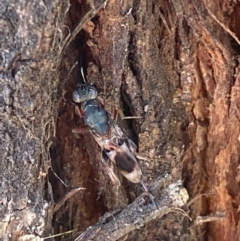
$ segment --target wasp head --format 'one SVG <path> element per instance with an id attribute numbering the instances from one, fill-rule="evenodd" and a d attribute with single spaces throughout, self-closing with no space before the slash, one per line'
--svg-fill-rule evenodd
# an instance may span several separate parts
<path id="1" fill-rule="evenodd" d="M 74 91 L 72 96 L 74 101 L 77 103 L 81 103 L 85 101 L 90 100 L 96 99 L 98 93 L 95 87 L 86 84 L 82 84 Z"/>

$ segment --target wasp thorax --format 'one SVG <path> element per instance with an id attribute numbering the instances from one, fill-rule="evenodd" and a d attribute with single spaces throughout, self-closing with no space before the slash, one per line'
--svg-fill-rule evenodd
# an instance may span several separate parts
<path id="1" fill-rule="evenodd" d="M 83 84 L 78 87 L 77 90 L 74 91 L 72 97 L 73 95 L 73 100 L 78 103 L 84 102 L 84 101 L 96 99 L 98 93 L 94 86 L 90 86 L 92 85 Z"/>

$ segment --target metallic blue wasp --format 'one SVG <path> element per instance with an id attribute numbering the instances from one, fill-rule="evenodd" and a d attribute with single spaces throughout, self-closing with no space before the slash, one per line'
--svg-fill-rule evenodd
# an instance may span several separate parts
<path id="1" fill-rule="evenodd" d="M 102 151 L 102 162 L 107 163 L 108 159 L 113 162 L 125 178 L 126 178 L 133 183 L 141 183 L 146 193 L 148 193 L 154 204 L 157 206 L 155 203 L 154 198 L 149 192 L 142 180 L 142 172 L 140 166 L 134 153 L 136 152 L 136 146 L 134 142 L 128 138 L 124 137 L 124 135 L 120 128 L 116 125 L 111 116 L 104 108 L 103 104 L 98 98 L 98 93 L 95 87 L 86 83 L 83 72 L 82 67 L 81 70 L 82 76 L 85 84 L 80 85 L 73 93 L 73 101 L 80 104 L 80 106 L 76 106 L 76 113 L 80 116 L 84 118 L 84 122 L 91 132 L 94 138 L 100 147 Z"/>
<path id="2" fill-rule="evenodd" d="M 73 93 L 73 98 L 74 102 L 79 103 L 80 103 L 80 110 L 78 106 L 77 105 L 76 112 L 81 116 L 83 116 L 84 120 L 84 122 L 94 134 L 101 136 L 105 136 L 110 130 L 110 117 L 109 113 L 105 110 L 103 104 L 99 101 L 101 100 L 97 99 L 98 93 L 95 87 L 91 85 L 87 84 L 84 75 L 83 70 L 81 67 L 81 72 L 83 80 L 84 80 L 85 84 L 80 85 Z"/>
<path id="3" fill-rule="evenodd" d="M 97 91 L 96 90 L 93 86 L 89 85 L 81 85 L 77 90 L 73 92 L 73 100 L 77 103 L 81 103 L 80 110 L 78 106 L 75 111 L 81 116 L 83 116 L 85 125 L 88 126 L 92 133 L 96 135 L 103 136 L 107 135 L 109 133 L 111 125 L 110 124 L 110 116 L 109 114 L 104 108 L 100 101 L 96 99 L 97 95 Z"/>

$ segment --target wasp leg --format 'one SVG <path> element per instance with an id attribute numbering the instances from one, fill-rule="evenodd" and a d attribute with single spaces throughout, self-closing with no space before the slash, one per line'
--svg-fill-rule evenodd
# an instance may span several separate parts
<path id="1" fill-rule="evenodd" d="M 140 182 L 145 192 L 145 194 L 147 194 L 150 198 L 152 202 L 157 208 L 159 211 L 159 208 L 156 202 L 155 201 L 155 197 L 150 193 L 148 188 L 146 186 L 142 180 Z"/>
<path id="2" fill-rule="evenodd" d="M 113 111 L 114 115 L 113 116 L 114 121 L 115 119 L 116 121 L 119 116 L 121 120 L 132 119 L 142 119 L 142 117 L 140 116 L 125 116 L 122 110 L 115 107 Z"/>
<path id="3" fill-rule="evenodd" d="M 82 118 L 84 117 L 84 116 L 79 107 L 80 106 L 75 106 L 75 113 Z"/>
<path id="4" fill-rule="evenodd" d="M 73 130 L 72 128 L 72 133 L 84 134 L 89 132 L 89 129 L 87 128 L 74 128 Z M 75 113 L 79 116 L 81 117 L 79 118 L 83 118 L 83 115 L 80 108 L 78 108 L 80 107 L 76 105 L 75 108 Z"/>
<path id="5" fill-rule="evenodd" d="M 150 187 L 149 190 L 152 191 L 156 189 L 162 182 L 163 184 L 166 189 L 165 184 L 165 182 L 170 175 L 169 173 L 166 173 L 158 177 Z"/>
<path id="6" fill-rule="evenodd" d="M 72 133 L 82 134 L 89 133 L 89 129 L 87 128 L 74 128 L 73 130 L 72 128 Z"/>
<path id="7" fill-rule="evenodd" d="M 103 110 L 105 107 L 105 98 L 100 96 L 101 95 L 105 96 L 103 95 L 105 94 L 98 94 L 97 99 L 99 102 L 101 108 L 102 106 Z"/>

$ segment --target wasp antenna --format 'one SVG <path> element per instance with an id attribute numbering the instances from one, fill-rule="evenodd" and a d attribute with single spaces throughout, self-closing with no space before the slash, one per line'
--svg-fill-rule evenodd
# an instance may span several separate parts
<path id="1" fill-rule="evenodd" d="M 159 208 L 156 202 L 155 201 L 155 197 L 151 194 L 146 186 L 142 180 L 140 182 L 142 186 L 145 191 L 145 192 L 150 198 L 152 202 L 157 208 L 159 211 Z"/>
<path id="2" fill-rule="evenodd" d="M 82 76 L 82 78 L 85 84 L 86 84 L 85 76 L 84 75 L 83 67 L 82 56 L 80 59 L 80 64 L 81 68 L 80 66 L 80 72 Z"/>
<path id="3" fill-rule="evenodd" d="M 80 71 L 84 82 L 86 85 L 85 75 L 84 77 L 83 67 L 81 65 Z"/>

